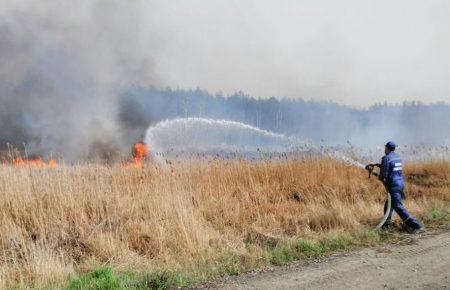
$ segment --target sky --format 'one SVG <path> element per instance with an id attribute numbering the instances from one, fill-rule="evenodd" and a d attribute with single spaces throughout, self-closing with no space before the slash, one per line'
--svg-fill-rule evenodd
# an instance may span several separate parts
<path id="1" fill-rule="evenodd" d="M 365 106 L 384 101 L 395 103 L 414 100 L 426 102 L 450 101 L 450 56 L 450 1 L 433 0 L 429 1 L 406 0 L 380 1 L 345 0 L 341 1 L 314 0 L 278 1 L 259 0 L 255 1 L 208 1 L 193 0 L 189 1 L 151 1 L 147 4 L 151 28 L 158 46 L 153 56 L 159 77 L 167 86 L 184 88 L 197 86 L 215 92 L 231 93 L 240 90 L 254 96 L 300 97 L 308 99 L 324 99 L 355 106 Z"/>
<path id="2" fill-rule="evenodd" d="M 48 75 L 60 82 L 69 82 L 76 86 L 92 81 L 95 91 L 135 83 L 162 88 L 201 88 L 213 93 L 231 94 L 240 91 L 256 97 L 285 97 L 332 101 L 358 107 L 362 107 L 385 101 L 392 103 L 415 100 L 425 102 L 450 101 L 450 83 L 447 78 L 450 73 L 450 0 L 378 0 L 374 1 L 364 0 L 272 0 L 176 0 L 172 1 L 156 0 L 112 1 L 96 0 L 31 2 L 22 0 L 0 0 L 0 33 L 7 35 L 7 40 L 0 40 L 1 57 L 0 81 L 20 83 L 30 70 Z"/>

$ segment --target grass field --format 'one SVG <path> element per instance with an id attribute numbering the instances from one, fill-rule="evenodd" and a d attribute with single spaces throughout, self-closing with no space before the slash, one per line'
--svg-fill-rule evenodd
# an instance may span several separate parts
<path id="1" fill-rule="evenodd" d="M 85 165 L 50 168 L 15 167 L 8 165 L 0 166 L 0 287 L 38 287 L 101 288 L 104 281 L 118 289 L 126 285 L 132 288 L 179 286 L 206 281 L 219 276 L 323 254 L 327 251 L 375 243 L 383 239 L 385 234 L 368 230 L 381 219 L 385 194 L 382 185 L 374 178 L 369 180 L 365 171 L 359 168 L 347 166 L 328 159 L 251 161 L 207 159 L 170 162 L 163 166 L 147 165 L 143 168 L 124 168 L 120 166 Z M 405 171 L 407 183 L 405 204 L 410 211 L 428 221 L 447 219 L 450 203 L 450 163 L 440 162 L 409 164 Z"/>

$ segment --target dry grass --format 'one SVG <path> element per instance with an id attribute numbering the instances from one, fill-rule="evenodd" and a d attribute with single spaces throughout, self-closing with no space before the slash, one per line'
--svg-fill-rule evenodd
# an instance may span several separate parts
<path id="1" fill-rule="evenodd" d="M 329 159 L 302 161 L 289 160 L 260 162 L 213 160 L 193 160 L 169 164 L 163 167 L 149 166 L 142 169 L 130 169 L 97 165 L 63 166 L 53 169 L 20 168 L 0 166 L 0 287 L 35 285 L 46 285 L 63 281 L 71 274 L 108 264 L 119 270 L 131 269 L 144 272 L 155 266 L 178 270 L 195 268 L 199 264 L 209 265 L 220 260 L 227 252 L 250 256 L 260 255 L 264 245 L 259 244 L 264 237 L 277 241 L 295 236 L 309 236 L 327 232 L 354 231 L 376 223 L 381 216 L 384 194 L 382 186 L 374 179 L 368 180 L 367 175 L 362 169 L 344 166 Z M 413 164 L 406 169 L 408 184 L 406 206 L 419 215 L 433 208 L 448 208 L 450 203 L 450 163 L 435 162 L 427 164 Z"/>

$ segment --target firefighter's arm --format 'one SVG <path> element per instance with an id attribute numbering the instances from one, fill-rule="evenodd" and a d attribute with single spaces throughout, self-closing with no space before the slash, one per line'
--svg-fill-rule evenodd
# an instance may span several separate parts
<path id="1" fill-rule="evenodd" d="M 371 175 L 373 175 L 377 177 L 379 176 L 379 174 L 374 172 L 373 171 L 374 167 L 378 165 L 373 163 L 368 163 L 370 164 L 366 165 L 365 169 L 369 172 L 369 177 L 370 179 Z"/>
<path id="2" fill-rule="evenodd" d="M 368 166 L 372 167 L 376 167 L 381 168 L 381 164 L 379 163 L 369 163 Z"/>
<path id="3" fill-rule="evenodd" d="M 379 179 L 383 182 L 385 182 L 387 178 L 388 170 L 389 163 L 387 158 L 385 155 L 382 159 L 381 165 L 380 166 L 380 170 Z"/>

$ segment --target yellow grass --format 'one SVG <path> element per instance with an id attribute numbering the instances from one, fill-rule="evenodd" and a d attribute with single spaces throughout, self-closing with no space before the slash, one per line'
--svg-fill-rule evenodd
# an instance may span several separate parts
<path id="1" fill-rule="evenodd" d="M 331 160 L 320 159 L 303 161 L 290 160 L 261 162 L 214 160 L 199 160 L 181 161 L 163 166 L 149 165 L 142 169 L 129 169 L 96 165 L 61 166 L 56 169 L 19 168 L 8 166 L 0 166 L 0 287 L 43 285 L 63 281 L 75 272 L 88 270 L 103 264 L 122 270 L 148 271 L 151 267 L 159 266 L 171 269 L 189 269 L 200 263 L 212 263 L 228 252 L 255 256 L 255 251 L 246 246 L 246 242 L 254 233 L 283 240 L 295 236 L 309 236 L 331 231 L 351 231 L 374 225 L 381 217 L 385 195 L 381 184 L 375 179 L 368 180 L 364 170 L 339 164 Z M 450 164 L 441 162 L 410 165 L 406 170 L 408 184 L 406 206 L 418 216 L 433 208 L 447 208 L 450 202 Z"/>

